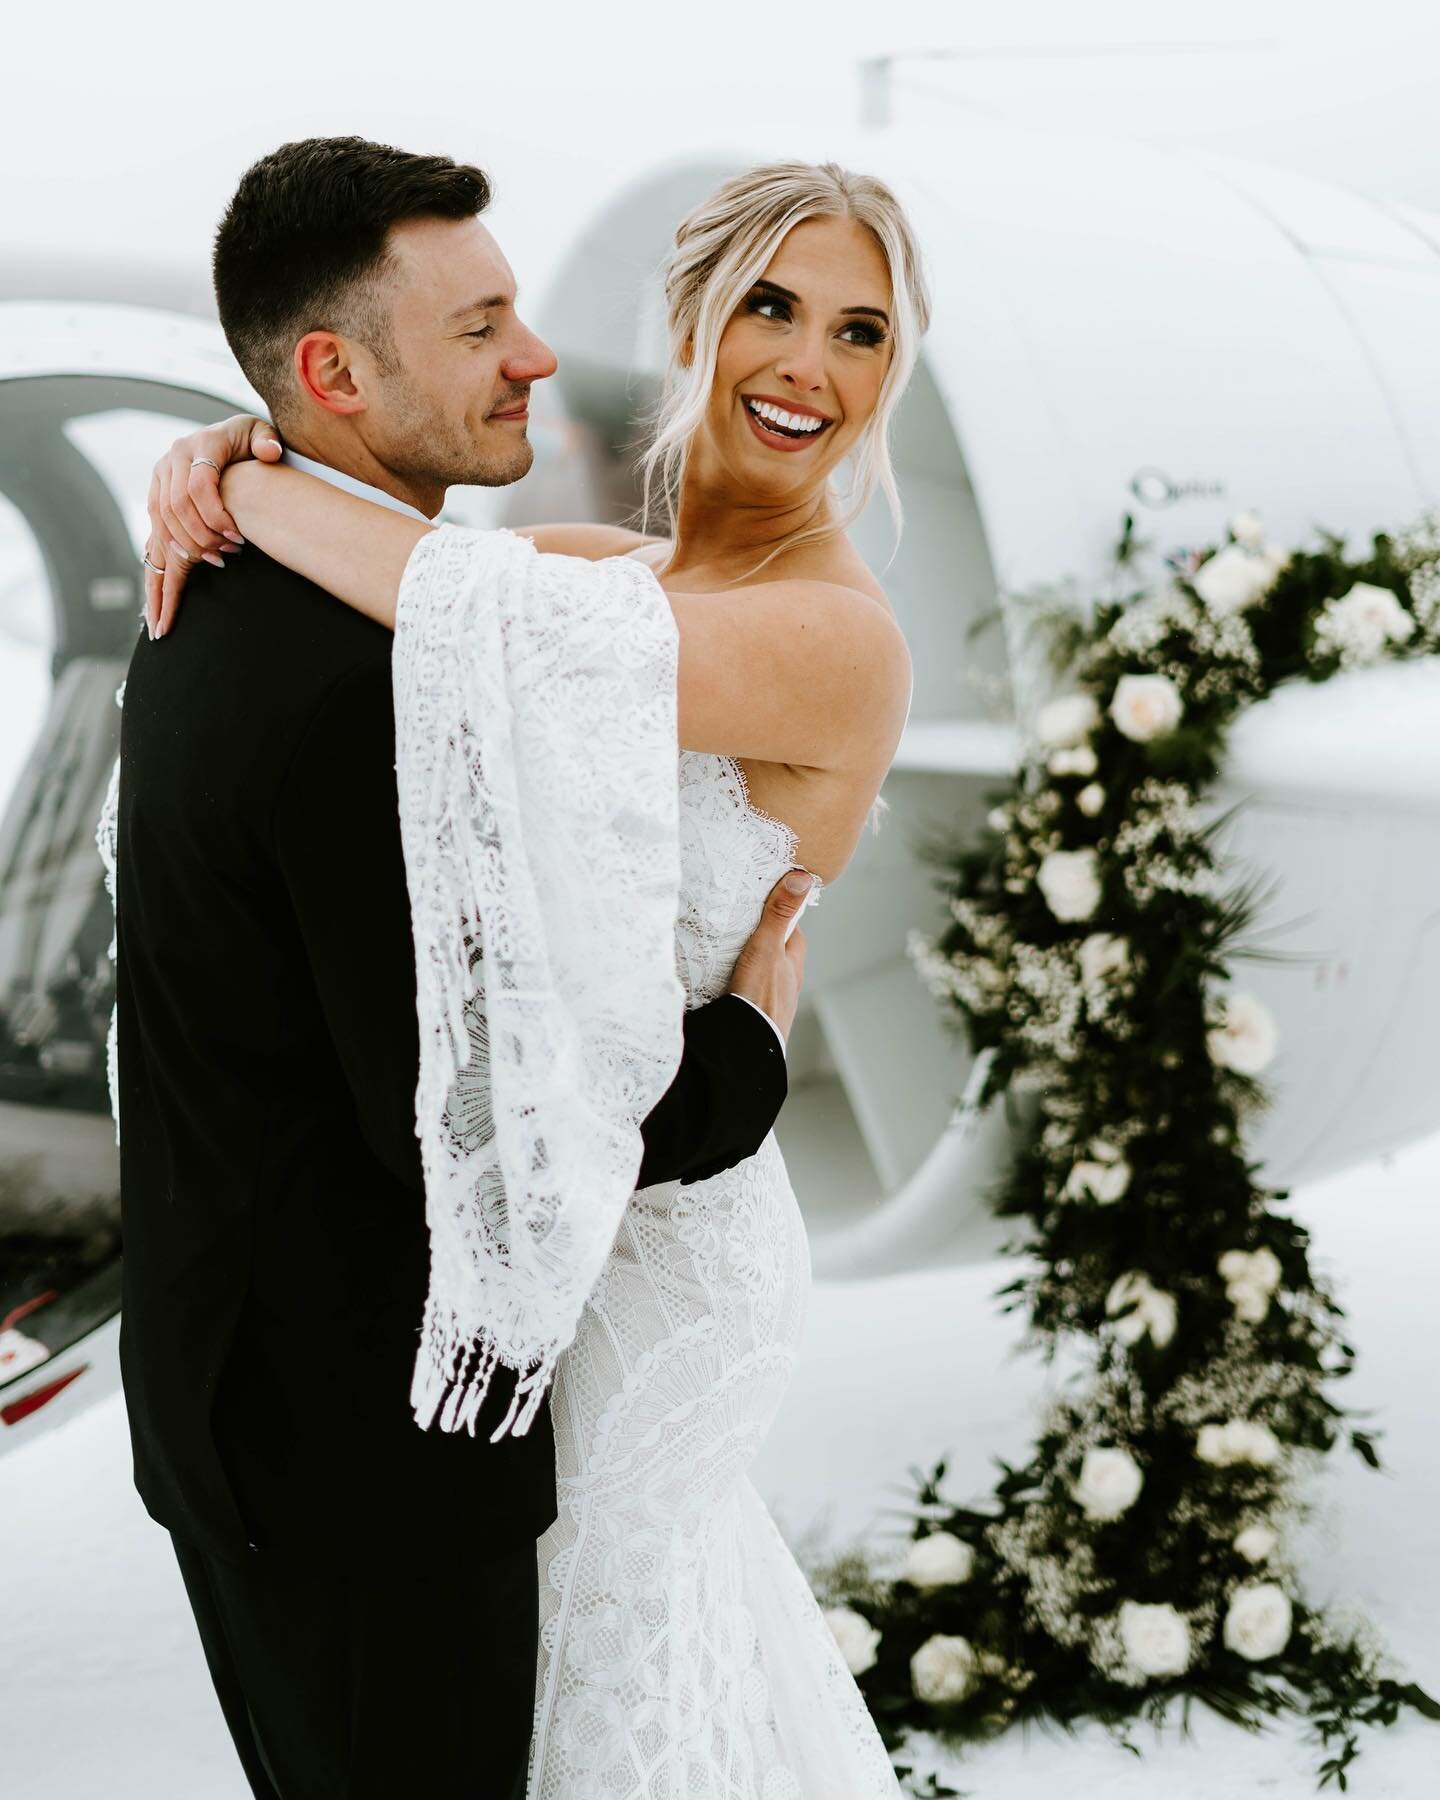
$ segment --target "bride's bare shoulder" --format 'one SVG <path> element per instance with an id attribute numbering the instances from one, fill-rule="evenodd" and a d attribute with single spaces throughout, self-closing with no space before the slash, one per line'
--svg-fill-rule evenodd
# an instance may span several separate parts
<path id="1" fill-rule="evenodd" d="M 650 560 L 644 550 L 660 541 L 639 532 L 620 527 L 590 523 L 561 523 L 514 528 L 517 534 L 530 537 L 539 551 L 593 560 L 600 560 L 641 550 L 641 560 Z"/>
<path id="2" fill-rule="evenodd" d="M 813 583 L 825 588 L 840 589 L 875 602 L 894 618 L 894 610 L 885 589 L 847 537 L 799 545 L 795 551 L 778 558 L 758 575 L 758 582 L 778 582 Z"/>
<path id="3" fill-rule="evenodd" d="M 658 570 L 668 561 L 674 550 L 673 540 L 660 538 L 641 538 L 639 542 L 624 553 L 654 569 Z"/>

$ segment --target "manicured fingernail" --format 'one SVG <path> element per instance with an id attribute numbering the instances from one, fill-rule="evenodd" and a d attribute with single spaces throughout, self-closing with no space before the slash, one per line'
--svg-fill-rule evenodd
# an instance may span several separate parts
<path id="1" fill-rule="evenodd" d="M 231 531 L 225 531 L 224 536 L 231 540 L 235 545 L 243 545 L 245 541 L 243 537 L 239 534 Z"/>
<path id="2" fill-rule="evenodd" d="M 214 552 L 204 552 L 203 559 L 214 566 L 223 569 L 225 565 L 223 558 L 218 554 Z"/>
<path id="3" fill-rule="evenodd" d="M 244 545 L 240 543 L 223 543 L 220 547 L 220 555 L 226 555 L 239 553 L 243 549 Z"/>

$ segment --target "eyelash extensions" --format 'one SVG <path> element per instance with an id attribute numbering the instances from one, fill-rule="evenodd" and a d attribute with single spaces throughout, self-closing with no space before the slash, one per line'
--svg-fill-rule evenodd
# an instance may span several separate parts
<path id="1" fill-rule="evenodd" d="M 858 319 L 844 329 L 864 332 L 863 346 L 873 348 L 884 342 L 888 334 L 880 325 Z M 787 318 L 790 314 L 789 303 L 772 294 L 761 293 L 748 296 L 745 308 L 750 312 L 759 314 L 762 307 L 773 306 L 782 309 Z"/>

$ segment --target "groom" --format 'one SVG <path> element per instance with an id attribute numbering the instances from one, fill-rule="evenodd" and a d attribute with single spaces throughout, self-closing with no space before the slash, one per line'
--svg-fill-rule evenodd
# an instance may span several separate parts
<path id="1" fill-rule="evenodd" d="M 197 568 L 181 623 L 159 643 L 142 635 L 130 667 L 123 710 L 118 863 L 118 1010 L 124 1276 L 121 1355 L 139 1490 L 151 1515 L 170 1530 L 216 1690 L 254 1795 L 272 1800 L 522 1800 L 537 1659 L 536 1540 L 556 1516 L 553 1436 L 545 1407 L 526 1436 L 489 1441 L 514 1385 L 501 1370 L 472 1437 L 416 1428 L 407 1396 L 429 1273 L 422 1176 L 413 1110 L 419 1058 L 414 953 L 398 817 L 389 633 L 250 546 L 220 574 Z M 480 218 L 490 194 L 481 170 L 348 138 L 287 144 L 247 171 L 218 230 L 213 270 L 226 337 L 301 466 L 385 504 L 433 518 L 450 483 L 504 485 L 531 466 L 524 402 L 556 358 L 517 318 L 511 272 Z M 785 1097 L 784 1041 L 797 1001 L 804 940 L 784 933 L 805 898 L 777 888 L 728 996 L 688 1014 L 680 1073 L 645 1125 L 640 1184 L 699 1178 L 756 1152 Z"/>

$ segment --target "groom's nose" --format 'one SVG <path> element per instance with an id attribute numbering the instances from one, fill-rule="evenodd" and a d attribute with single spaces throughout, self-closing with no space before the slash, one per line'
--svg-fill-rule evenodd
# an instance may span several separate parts
<path id="1" fill-rule="evenodd" d="M 501 374 L 512 383 L 523 384 L 546 378 L 554 374 L 558 366 L 558 360 L 551 348 L 536 334 L 522 327 L 522 340 L 511 347 L 501 367 Z"/>

